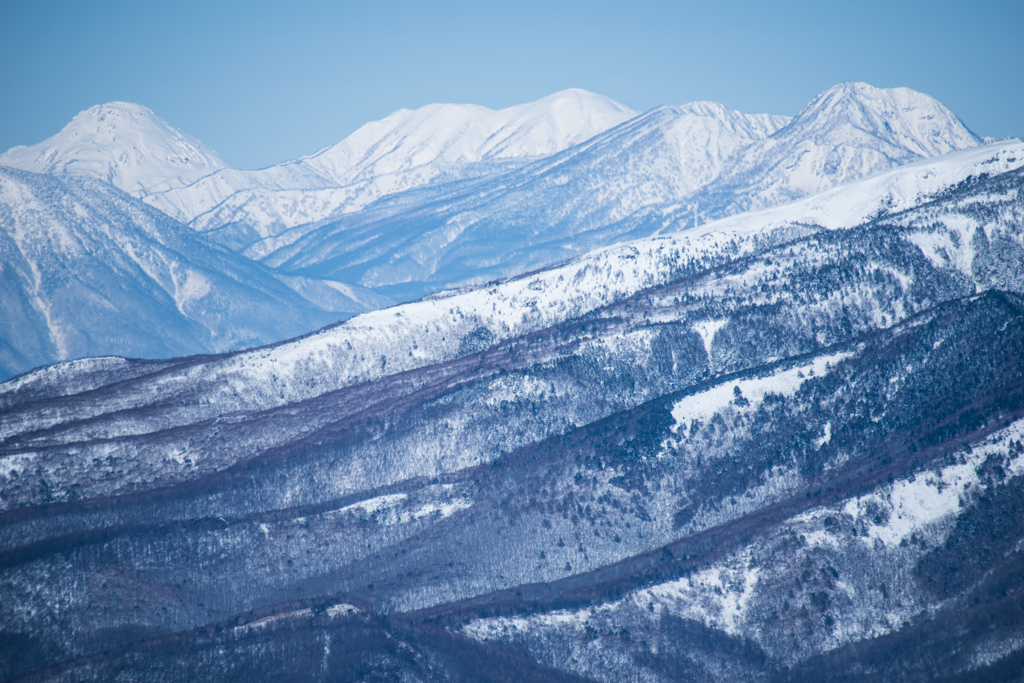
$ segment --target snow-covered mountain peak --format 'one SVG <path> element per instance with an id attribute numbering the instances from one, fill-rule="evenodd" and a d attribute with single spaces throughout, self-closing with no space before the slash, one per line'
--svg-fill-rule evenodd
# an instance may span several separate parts
<path id="1" fill-rule="evenodd" d="M 138 195 L 159 189 L 181 186 L 227 166 L 214 151 L 199 141 L 175 128 L 142 105 L 124 102 L 113 102 L 92 107 L 75 116 L 59 133 L 36 145 L 15 147 L 0 156 L 0 165 L 41 173 L 83 175 L 103 179 L 128 192 Z"/>
<path id="2" fill-rule="evenodd" d="M 720 184 L 729 193 L 741 192 L 745 198 L 729 210 L 735 211 L 762 208 L 805 197 L 842 184 L 887 171 L 904 164 L 978 146 L 983 142 L 965 127 L 954 114 L 932 97 L 906 88 L 884 89 L 861 83 L 841 83 L 818 95 L 790 122 L 762 141 L 750 147 Z"/>
<path id="3" fill-rule="evenodd" d="M 0 164 L 39 173 L 85 175 L 104 179 L 129 192 L 147 189 L 165 179 L 193 179 L 227 166 L 210 148 L 173 127 L 142 105 L 124 102 L 112 102 L 92 107 L 78 114 L 59 133 L 36 145 L 16 147 L 0 156 Z"/>
<path id="4" fill-rule="evenodd" d="M 414 110 L 402 109 L 381 120 L 365 124 L 341 142 L 298 161 L 343 184 L 358 178 L 406 171 L 424 166 L 452 166 L 488 159 L 527 158 L 552 154 L 585 140 L 635 116 L 636 112 L 608 98 L 578 89 L 571 89 L 558 92 L 531 103 L 495 110 L 477 105 L 453 104 L 430 104 Z"/>
<path id="5" fill-rule="evenodd" d="M 905 149 L 923 159 L 954 151 L 976 146 L 982 142 L 951 111 L 931 96 L 906 88 L 877 88 L 864 83 L 847 82 L 836 85 L 820 94 L 795 117 L 792 132 L 805 136 L 811 129 L 831 139 L 872 136 L 884 142 Z"/>

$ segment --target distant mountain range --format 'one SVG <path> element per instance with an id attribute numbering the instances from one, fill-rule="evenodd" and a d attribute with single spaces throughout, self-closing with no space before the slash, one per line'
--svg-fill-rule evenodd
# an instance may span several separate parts
<path id="1" fill-rule="evenodd" d="M 68 172 L 102 178 L 203 232 L 243 221 L 261 237 L 277 234 L 281 229 L 323 219 L 338 209 L 352 211 L 388 194 L 460 173 L 468 165 L 481 160 L 529 160 L 559 152 L 638 114 L 611 100 L 580 90 L 567 90 L 533 103 L 496 111 L 473 105 L 430 105 L 414 111 L 400 110 L 383 120 L 366 124 L 341 142 L 309 156 L 253 172 L 228 169 L 215 153 L 167 124 L 144 106 L 121 102 L 95 107 L 77 116 L 61 133 L 35 146 L 11 150 L 0 156 L 0 164 L 40 173 Z M 180 166 L 189 170 L 177 179 L 171 169 Z"/>
<path id="2" fill-rule="evenodd" d="M 508 276 L 561 261 L 588 250 L 632 238 L 680 230 L 711 219 L 781 204 L 918 160 L 976 146 L 982 142 L 934 99 L 906 90 L 888 91 L 847 83 L 821 95 L 791 121 L 780 117 L 746 116 L 709 103 L 657 108 L 558 154 L 511 171 L 394 195 L 358 212 L 321 225 L 296 228 L 273 241 L 273 250 L 264 243 L 246 252 L 286 271 L 352 281 L 402 299 Z M 303 233 L 292 245 L 279 245 Z"/>
<path id="3" fill-rule="evenodd" d="M 137 104 L 113 103 L 86 110 L 55 136 L 33 147 L 18 147 L 0 155 L 5 180 L 0 205 L 3 233 L 4 307 L 12 312 L 2 336 L 1 377 L 41 364 L 90 354 L 154 357 L 229 350 L 279 340 L 364 311 L 438 291 L 474 285 L 559 263 L 585 252 L 626 240 L 683 230 L 722 217 L 775 206 L 911 163 L 983 144 L 934 98 L 905 89 L 883 90 L 860 84 L 842 84 L 824 92 L 795 117 L 740 114 L 712 102 L 657 108 L 641 115 L 607 98 L 577 90 L 564 91 L 532 103 L 498 111 L 470 105 L 435 105 L 396 113 L 315 154 L 258 171 L 232 170 L 211 150 Z M 190 263 L 194 266 L 145 265 L 158 262 Z M 141 239 L 158 225 L 161 237 Z"/>

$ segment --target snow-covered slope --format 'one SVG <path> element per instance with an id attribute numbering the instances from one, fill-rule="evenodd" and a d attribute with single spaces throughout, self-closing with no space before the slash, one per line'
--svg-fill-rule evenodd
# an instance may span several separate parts
<path id="1" fill-rule="evenodd" d="M 430 291 L 508 276 L 561 261 L 584 251 L 628 237 L 651 233 L 662 226 L 663 206 L 676 206 L 678 198 L 689 196 L 716 179 L 732 154 L 784 125 L 787 118 L 745 115 L 712 103 L 697 103 L 680 107 L 659 107 L 562 152 L 513 171 L 393 196 L 375 206 L 308 232 L 304 227 L 252 246 L 246 253 L 284 270 L 344 278 L 372 288 L 409 284 L 395 294 L 405 299 Z M 636 233 L 632 219 L 653 209 L 658 215 L 657 226 Z"/>
<path id="2" fill-rule="evenodd" d="M 139 196 L 170 187 L 179 187 L 227 166 L 214 152 L 199 141 L 171 126 L 144 106 L 121 101 L 92 107 L 75 116 L 69 124 L 56 135 L 36 145 L 15 147 L 0 155 L 0 165 L 38 173 L 83 175 L 102 179 L 129 193 Z"/>
<path id="3" fill-rule="evenodd" d="M 610 247 L 559 266 L 479 289 L 441 295 L 361 316 L 302 339 L 223 356 L 159 361 L 85 360 L 43 368 L 0 385 L 0 632 L 0 678 L 42 680 L 180 679 L 182 671 L 201 671 L 220 681 L 376 679 L 477 680 L 828 681 L 859 673 L 859 680 L 1017 680 L 1024 657 L 1021 573 L 1024 522 L 1024 144 L 1014 143 L 954 152 L 789 205 L 687 231 Z"/>
<path id="4" fill-rule="evenodd" d="M 342 141 L 315 154 L 258 171 L 227 170 L 205 178 L 188 187 L 176 188 L 146 197 L 149 203 L 205 232 L 233 225 L 233 241 L 242 243 L 277 234 L 290 227 L 323 219 L 334 213 L 357 210 L 383 196 L 438 180 L 464 175 L 467 166 L 485 161 L 519 161 L 549 155 L 585 140 L 636 115 L 633 111 L 610 99 L 581 90 L 561 91 L 535 102 L 496 111 L 474 105 L 434 104 L 414 110 L 401 110 L 380 121 L 367 123 Z"/>
<path id="5" fill-rule="evenodd" d="M 3 159 L 56 176 L 93 176 L 119 185 L 141 200 L 191 222 L 208 239 L 274 268 L 276 277 L 316 306 L 304 329 L 319 326 L 321 309 L 348 314 L 442 290 L 487 282 L 563 262 L 584 252 L 630 239 L 678 231 L 712 219 L 773 206 L 921 160 L 978 146 L 979 140 L 933 98 L 904 89 L 883 90 L 860 84 L 842 84 L 820 95 L 794 119 L 767 115 L 746 115 L 709 102 L 658 108 L 639 115 L 612 101 L 583 91 L 564 91 L 533 103 L 498 111 L 470 105 L 434 105 L 400 112 L 365 126 L 340 143 L 311 156 L 259 171 L 226 170 L 214 154 L 139 106 L 116 103 L 84 112 L 57 136 L 35 147 L 10 150 Z M 202 331 L 188 350 L 230 348 Z M 132 353 L 131 349 L 98 345 L 88 353 Z M 23 215 L 26 235 L 33 233 L 28 212 Z M 112 230 L 133 229 L 110 218 Z M 872 199 L 872 211 L 892 209 Z M 102 205 L 110 193 L 103 189 L 95 200 Z M 46 360 L 72 357 L 57 351 Z M 76 193 L 99 186 L 78 184 Z"/>
<path id="6" fill-rule="evenodd" d="M 0 167 L 0 378 L 63 359 L 112 354 L 149 358 L 233 350 L 302 334 L 356 313 L 388 304 L 381 296 L 342 284 L 279 276 L 262 266 L 212 244 L 193 231 L 105 183 L 85 177 L 56 177 Z"/>

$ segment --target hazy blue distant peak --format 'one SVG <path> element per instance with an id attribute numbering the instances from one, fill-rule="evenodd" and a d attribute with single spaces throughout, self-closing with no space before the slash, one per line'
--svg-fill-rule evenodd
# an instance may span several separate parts
<path id="1" fill-rule="evenodd" d="M 36 145 L 15 147 L 0 156 L 0 164 L 37 173 L 84 175 L 103 179 L 126 191 L 136 194 L 157 189 L 183 185 L 217 170 L 227 168 L 226 163 L 211 149 L 198 140 L 172 126 L 142 105 L 124 102 L 113 102 L 94 106 L 76 115 L 59 133 Z"/>

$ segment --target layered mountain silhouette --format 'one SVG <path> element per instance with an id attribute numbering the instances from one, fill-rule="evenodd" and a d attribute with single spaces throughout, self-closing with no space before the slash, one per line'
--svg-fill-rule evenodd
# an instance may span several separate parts
<path id="1" fill-rule="evenodd" d="M 504 111 L 452 104 L 399 112 L 316 154 L 259 171 L 231 170 L 216 154 L 138 105 L 112 103 L 83 112 L 53 139 L 0 155 L 0 451 L 0 680 L 647 681 L 1018 680 L 1024 663 L 1024 204 L 1024 141 L 982 141 L 936 100 L 913 91 L 844 83 L 822 94 L 794 117 L 741 114 L 707 101 L 637 113 L 601 96 L 572 90 Z"/>
<path id="2" fill-rule="evenodd" d="M 605 680 L 641 675 L 648 680 L 1011 680 L 1020 672 L 1022 500 L 1024 465 L 1024 144 L 1006 141 L 916 162 L 787 205 L 600 249 L 557 267 L 364 314 L 297 340 L 225 355 L 158 360 L 88 359 L 48 366 L 0 384 L 0 581 L 3 679 L 74 680 L 205 678 L 219 680 Z"/>

